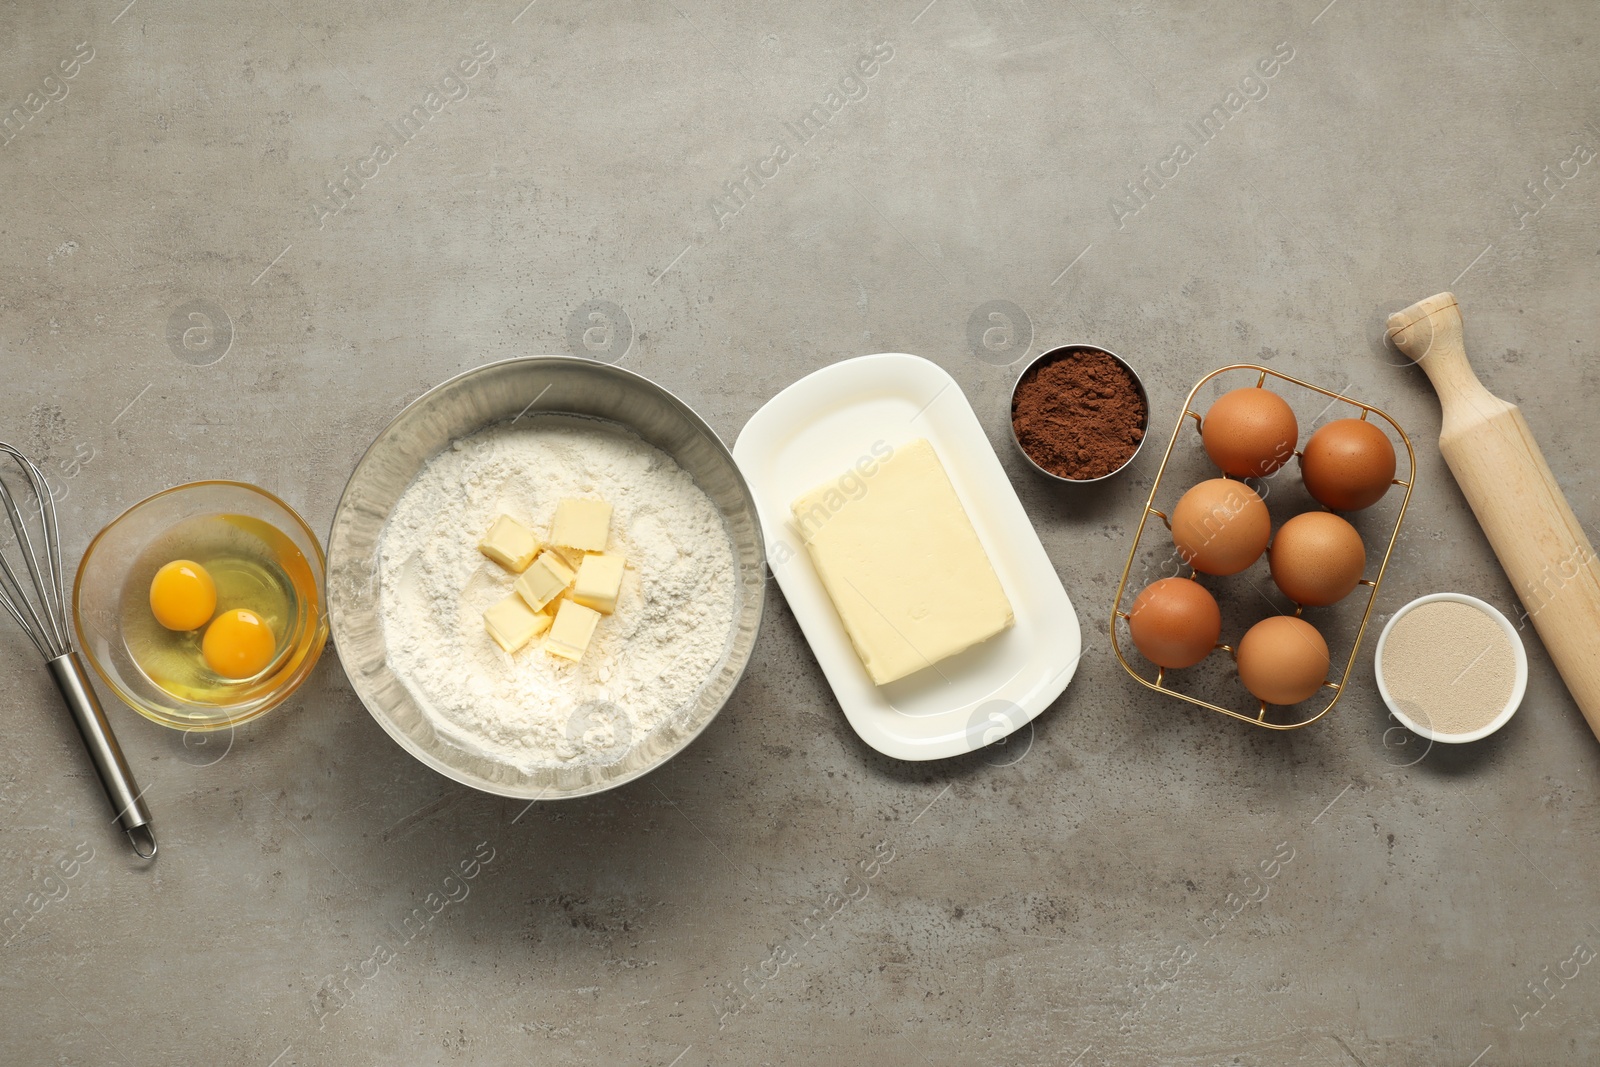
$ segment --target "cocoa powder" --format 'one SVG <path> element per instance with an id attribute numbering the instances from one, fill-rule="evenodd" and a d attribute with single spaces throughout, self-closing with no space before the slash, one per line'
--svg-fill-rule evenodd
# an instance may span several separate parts
<path id="1" fill-rule="evenodd" d="M 1149 409 L 1130 373 L 1110 355 L 1093 349 L 1073 349 L 1026 372 L 1015 390 L 1012 407 L 1013 428 L 1020 444 L 1034 462 L 1054 475 L 1075 480 L 1095 479 L 1110 473 L 1125 464 L 1141 443 Z"/>

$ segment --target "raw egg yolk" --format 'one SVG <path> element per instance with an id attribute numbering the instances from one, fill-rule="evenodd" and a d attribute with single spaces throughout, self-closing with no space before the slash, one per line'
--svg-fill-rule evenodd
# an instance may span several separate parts
<path id="1" fill-rule="evenodd" d="M 198 564 L 187 560 L 176 560 L 161 567 L 152 580 L 149 597 L 152 613 L 162 626 L 173 631 L 193 631 L 203 626 L 212 618 L 217 602 L 215 585 L 209 573 Z"/>
<path id="2" fill-rule="evenodd" d="M 218 616 L 206 630 L 202 642 L 202 655 L 208 667 L 221 677 L 238 680 L 251 677 L 265 669 L 272 660 L 275 649 L 275 639 L 270 627 L 259 615 L 247 609 L 233 609 Z"/>

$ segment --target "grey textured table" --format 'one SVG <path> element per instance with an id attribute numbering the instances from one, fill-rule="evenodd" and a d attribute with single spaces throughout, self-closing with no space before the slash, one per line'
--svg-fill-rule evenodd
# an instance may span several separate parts
<path id="1" fill-rule="evenodd" d="M 969 396 L 1078 608 L 1091 651 L 1026 748 L 918 765 L 880 759 L 849 730 L 776 587 L 747 677 L 711 730 L 665 769 L 605 796 L 530 809 L 460 788 L 406 757 L 355 700 L 332 649 L 292 704 L 208 747 L 112 709 L 163 840 L 154 866 L 130 857 L 44 671 L 8 623 L 0 664 L 7 741 L 0 755 L 0 1059 L 9 1064 L 717 1063 L 1502 1065 L 1593 1062 L 1600 1043 L 1600 892 L 1593 883 L 1600 751 L 1536 642 L 1525 707 L 1501 735 L 1463 751 L 1398 749 L 1363 656 L 1349 697 L 1321 724 L 1281 737 L 1154 698 L 1108 654 L 1103 623 L 1157 453 L 1101 490 L 1066 495 L 1027 472 L 1006 436 L 1005 401 L 1023 350 L 1092 339 L 1137 362 L 1164 426 L 1195 377 L 1241 358 L 1348 389 L 1391 410 L 1418 443 L 1419 484 L 1376 621 L 1419 593 L 1454 588 L 1514 609 L 1513 595 L 1437 453 L 1437 400 L 1381 341 L 1384 314 L 1448 287 L 1462 300 L 1471 356 L 1489 388 L 1522 405 L 1584 524 L 1597 522 L 1596 41 L 1600 7 L 1493 0 L 1112 3 L 939 0 L 887 5 L 719 5 L 699 0 L 349 6 L 101 1 L 9 4 L 1 11 L 0 436 L 35 452 L 61 486 L 71 564 L 97 528 L 150 491 L 204 476 L 251 480 L 287 498 L 325 533 L 347 474 L 375 431 L 407 401 L 452 373 L 510 355 L 573 351 L 616 359 L 684 396 L 729 442 L 766 398 L 810 370 L 869 351 L 918 352 L 946 367 Z M 1264 898 L 1244 885 L 1265 861 L 1274 872 Z"/>

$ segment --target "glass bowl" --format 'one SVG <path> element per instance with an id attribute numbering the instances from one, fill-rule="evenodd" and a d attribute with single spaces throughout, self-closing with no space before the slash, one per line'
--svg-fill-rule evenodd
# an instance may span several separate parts
<path id="1" fill-rule="evenodd" d="M 256 486 L 232 481 L 202 481 L 169 488 L 129 508 L 93 539 L 80 562 L 73 593 L 73 612 L 80 650 L 99 676 L 130 707 L 152 721 L 179 730 L 208 730 L 232 727 L 260 716 L 286 700 L 311 673 L 326 643 L 328 627 L 325 605 L 325 562 L 321 544 L 300 516 L 282 500 Z M 272 561 L 265 571 L 279 581 L 288 607 L 275 629 L 276 649 L 270 665 L 257 676 L 226 685 L 214 697 L 186 698 L 158 685 L 133 656 L 126 630 L 144 624 L 137 612 L 148 612 L 148 589 L 156 570 L 173 559 L 190 558 L 198 539 L 226 538 L 228 550 Z M 253 604 L 222 599 L 218 611 Z"/>

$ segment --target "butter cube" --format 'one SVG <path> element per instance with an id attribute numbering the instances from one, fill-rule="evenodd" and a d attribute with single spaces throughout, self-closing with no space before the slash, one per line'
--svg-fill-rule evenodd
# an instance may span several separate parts
<path id="1" fill-rule="evenodd" d="M 602 552 L 606 547 L 612 513 L 612 506 L 603 500 L 585 498 L 581 499 L 565 499 L 559 502 L 553 522 L 551 540 L 554 545 L 587 551 Z"/>
<path id="2" fill-rule="evenodd" d="M 526 603 L 531 610 L 539 611 L 565 591 L 575 578 L 575 573 L 557 554 L 545 550 L 514 583 L 513 589 Z"/>
<path id="3" fill-rule="evenodd" d="M 490 636 L 508 653 L 514 653 L 523 647 L 533 638 L 544 632 L 551 624 L 551 616 L 530 609 L 520 597 L 513 595 L 500 601 L 484 612 L 485 626 Z"/>
<path id="4" fill-rule="evenodd" d="M 551 545 L 548 550 L 555 553 L 575 572 L 579 570 L 586 555 L 584 550 Z"/>
<path id="5" fill-rule="evenodd" d="M 938 457 L 927 440 L 919 439 L 899 447 L 870 473 L 853 469 L 792 503 L 793 516 L 815 568 L 868 675 L 876 686 L 895 681 L 989 639 L 1014 624 L 1013 610 L 984 549 Z"/>
<path id="6" fill-rule="evenodd" d="M 614 612 L 625 566 L 625 557 L 619 554 L 593 554 L 585 557 L 579 569 L 571 595 L 572 601 L 604 614 L 610 614 Z"/>
<path id="7" fill-rule="evenodd" d="M 479 545 L 480 552 L 514 573 L 521 573 L 526 570 L 539 548 L 538 540 L 532 532 L 516 520 L 502 514 L 495 521 L 488 533 Z"/>
<path id="8" fill-rule="evenodd" d="M 561 600 L 546 646 L 551 653 L 575 661 L 581 659 L 592 637 L 597 624 L 601 617 L 600 613 L 574 601 Z"/>

